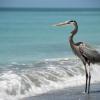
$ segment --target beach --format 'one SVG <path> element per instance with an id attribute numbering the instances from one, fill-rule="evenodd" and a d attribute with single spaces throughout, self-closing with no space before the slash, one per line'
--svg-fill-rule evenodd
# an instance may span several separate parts
<path id="1" fill-rule="evenodd" d="M 91 85 L 91 91 L 94 91 L 88 95 L 84 93 L 85 75 L 84 67 L 82 63 L 73 53 L 70 47 L 69 42 L 69 37 L 72 30 L 71 26 L 59 28 L 52 26 L 57 23 L 69 20 L 73 20 L 77 21 L 78 25 L 78 32 L 73 40 L 76 42 L 81 42 L 87 43 L 93 47 L 100 52 L 100 15 L 100 9 L 67 9 L 44 8 L 40 9 L 40 8 L 12 8 L 6 9 L 8 8 L 0 8 L 0 100 L 57 100 L 98 100 L 99 96 L 99 92 L 100 88 L 99 87 L 100 77 L 96 77 L 100 75 L 100 65 L 94 64 L 96 65 L 91 65 L 91 76 L 92 74 Z"/>
<path id="2" fill-rule="evenodd" d="M 91 84 L 91 89 L 90 94 L 84 93 L 84 86 L 74 87 L 68 88 L 62 89 L 64 90 L 59 90 L 44 94 L 37 96 L 30 97 L 22 99 L 20 100 L 99 100 L 100 98 L 100 83 L 94 83 L 96 84 Z"/>

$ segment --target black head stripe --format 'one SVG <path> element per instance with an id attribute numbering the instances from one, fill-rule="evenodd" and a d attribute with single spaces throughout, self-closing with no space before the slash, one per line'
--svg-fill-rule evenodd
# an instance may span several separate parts
<path id="1" fill-rule="evenodd" d="M 75 20 L 71 20 L 70 22 L 77 22 Z"/>

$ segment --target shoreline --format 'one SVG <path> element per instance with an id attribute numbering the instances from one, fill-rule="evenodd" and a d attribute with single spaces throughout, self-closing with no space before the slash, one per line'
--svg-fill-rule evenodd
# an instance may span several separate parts
<path id="1" fill-rule="evenodd" d="M 100 98 L 100 83 L 94 83 L 90 85 L 92 86 L 91 87 L 90 94 L 84 93 L 84 87 L 85 85 L 74 87 L 67 88 L 60 90 L 58 90 L 50 92 L 35 96 L 27 97 L 20 100 L 99 100 Z"/>

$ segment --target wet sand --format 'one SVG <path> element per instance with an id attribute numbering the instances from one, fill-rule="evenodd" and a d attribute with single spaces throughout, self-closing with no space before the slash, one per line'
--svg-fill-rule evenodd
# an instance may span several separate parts
<path id="1" fill-rule="evenodd" d="M 36 96 L 34 96 L 21 99 L 24 100 L 100 100 L 100 83 L 94 83 L 96 84 L 91 84 L 91 90 L 90 94 L 84 93 L 84 86 L 73 87 L 67 88 L 61 90 L 57 90 L 52 92 L 47 93 Z"/>

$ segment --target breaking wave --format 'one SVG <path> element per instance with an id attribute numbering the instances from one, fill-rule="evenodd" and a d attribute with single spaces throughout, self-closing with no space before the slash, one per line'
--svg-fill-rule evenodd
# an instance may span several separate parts
<path id="1" fill-rule="evenodd" d="M 66 87 L 70 87 L 77 86 L 81 85 L 85 83 L 85 76 L 84 67 L 82 63 L 81 63 L 79 59 L 47 59 L 42 61 L 41 61 L 30 64 L 21 64 L 13 63 L 10 65 L 1 65 L 0 68 L 0 100 L 17 100 L 24 97 L 34 96 L 39 94 L 46 93 L 46 92 L 55 90 L 64 88 Z M 100 67 L 97 65 L 92 65 L 91 69 L 92 75 L 92 82 L 96 82 L 100 81 L 100 78 L 95 76 L 97 76 L 100 75 L 99 71 L 100 69 Z"/>

